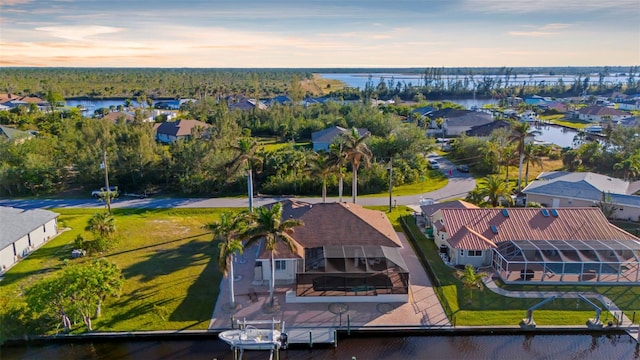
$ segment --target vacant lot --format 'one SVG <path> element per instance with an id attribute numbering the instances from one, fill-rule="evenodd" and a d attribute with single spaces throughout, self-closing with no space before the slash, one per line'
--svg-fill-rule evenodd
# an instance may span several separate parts
<path id="1" fill-rule="evenodd" d="M 117 331 L 179 329 L 207 329 L 217 298 L 221 275 L 212 259 L 217 249 L 212 244 L 211 235 L 201 228 L 204 224 L 217 221 L 222 209 L 177 209 L 145 210 L 117 209 L 114 214 L 120 241 L 114 250 L 97 256 L 104 256 L 118 265 L 126 278 L 121 297 L 106 301 L 102 316 L 94 321 L 94 330 L 99 331 Z M 93 235 L 84 231 L 87 221 L 96 209 L 65 209 L 55 211 L 61 213 L 59 220 L 61 228 L 65 227 L 69 229 L 29 256 L 9 271 L 0 283 L 0 313 L 23 307 L 22 294 L 26 287 L 41 278 L 51 275 L 60 268 L 64 261 L 87 261 L 88 258 L 70 260 L 74 238 L 81 233 L 89 241 Z M 4 315 L 2 332 L 10 336 L 20 322 Z M 80 320 L 76 328 L 84 330 Z"/>

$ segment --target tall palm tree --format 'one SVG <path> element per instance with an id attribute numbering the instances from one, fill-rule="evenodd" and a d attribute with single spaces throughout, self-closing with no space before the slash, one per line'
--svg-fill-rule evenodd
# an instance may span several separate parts
<path id="1" fill-rule="evenodd" d="M 316 153 L 308 160 L 305 172 L 309 173 L 313 177 L 317 177 L 321 179 L 322 187 L 322 200 L 324 204 L 326 202 L 327 186 L 327 178 L 335 172 L 335 170 L 330 160 L 330 153 L 324 152 Z"/>
<path id="2" fill-rule="evenodd" d="M 234 286 L 234 261 L 236 253 L 243 254 L 243 244 L 239 237 L 245 227 L 246 212 L 235 215 L 230 212 L 222 213 L 218 222 L 207 224 L 203 227 L 212 233 L 214 241 L 217 241 L 219 250 L 217 257 L 217 263 L 219 268 L 222 272 L 224 277 L 228 278 L 230 293 L 230 308 L 235 309 L 236 305 L 235 301 Z"/>
<path id="3" fill-rule="evenodd" d="M 481 194 L 483 198 L 488 198 L 490 203 L 492 207 L 497 207 L 502 197 L 507 203 L 511 203 L 511 198 L 508 183 L 504 181 L 497 175 L 490 175 L 482 179 L 482 181 L 479 185 L 480 194 Z"/>
<path id="4" fill-rule="evenodd" d="M 336 173 L 338 174 L 338 182 L 339 202 L 342 203 L 344 178 L 345 166 L 347 161 L 343 150 L 344 148 L 344 142 L 339 141 L 332 143 L 329 147 L 329 157 L 328 162 Z"/>
<path id="5" fill-rule="evenodd" d="M 238 154 L 227 164 L 227 169 L 233 173 L 237 173 L 241 169 L 245 170 L 247 175 L 247 181 L 249 205 L 249 211 L 253 213 L 253 170 L 254 166 L 259 166 L 262 164 L 262 160 L 257 155 L 259 145 L 253 138 L 243 138 L 239 140 L 237 145 L 232 147 Z"/>
<path id="6" fill-rule="evenodd" d="M 526 165 L 525 176 L 525 186 L 528 185 L 529 172 L 529 168 L 530 164 L 536 166 L 543 167 L 543 159 L 537 154 L 537 150 L 536 145 L 530 143 L 525 145 L 524 157 L 524 161 Z"/>
<path id="7" fill-rule="evenodd" d="M 365 141 L 370 135 L 370 133 L 366 133 L 365 135 L 361 136 L 356 128 L 352 128 L 351 131 L 342 134 L 342 139 L 344 142 L 344 146 L 343 150 L 347 161 L 352 165 L 352 172 L 353 176 L 352 183 L 352 202 L 356 204 L 357 196 L 357 172 L 361 163 L 365 163 L 365 167 L 368 167 L 373 156 L 371 151 L 366 144 Z"/>
<path id="8" fill-rule="evenodd" d="M 517 149 L 519 156 L 519 173 L 517 187 L 518 193 L 521 189 L 522 177 L 522 169 L 524 160 L 525 142 L 526 138 L 534 137 L 541 134 L 541 132 L 536 130 L 532 130 L 529 122 L 517 122 L 511 127 L 512 131 L 512 135 L 510 137 L 510 141 L 517 144 Z"/>
<path id="9" fill-rule="evenodd" d="M 488 276 L 483 272 L 476 272 L 473 266 L 468 263 L 463 270 L 458 270 L 456 274 L 463 284 L 464 287 L 469 288 L 470 292 L 468 293 L 470 294 L 469 303 L 473 302 L 472 301 L 472 297 L 473 289 L 478 289 L 482 290 L 482 279 Z"/>
<path id="10" fill-rule="evenodd" d="M 269 307 L 274 307 L 275 275 L 275 263 L 274 256 L 276 245 L 280 242 L 284 244 L 294 253 L 297 249 L 296 243 L 289 234 L 296 227 L 304 225 L 302 221 L 295 219 L 290 219 L 282 220 L 282 203 L 276 203 L 270 207 L 258 207 L 255 212 L 249 215 L 250 223 L 249 227 L 243 232 L 242 237 L 247 239 L 245 248 L 264 238 L 266 249 L 270 251 L 271 270 Z"/>

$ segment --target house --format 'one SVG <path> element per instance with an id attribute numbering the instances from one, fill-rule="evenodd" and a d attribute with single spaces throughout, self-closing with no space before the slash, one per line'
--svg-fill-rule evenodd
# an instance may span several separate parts
<path id="1" fill-rule="evenodd" d="M 471 127 L 471 129 L 465 132 L 467 136 L 482 137 L 486 138 L 490 136 L 493 131 L 502 128 L 510 129 L 512 123 L 502 120 L 496 120 L 489 123 L 481 125 Z"/>
<path id="2" fill-rule="evenodd" d="M 427 135 L 437 135 L 442 134 L 449 137 L 461 135 L 473 127 L 487 124 L 493 121 L 492 115 L 487 113 L 476 111 L 447 108 L 432 112 L 429 115 L 431 122 L 430 128 L 427 132 Z M 436 119 L 443 118 L 444 120 L 440 129 L 436 120 Z"/>
<path id="3" fill-rule="evenodd" d="M 615 209 L 611 217 L 618 219 L 629 219 L 635 221 L 640 220 L 640 196 L 633 194 L 640 190 L 640 181 L 630 182 L 604 175 L 588 172 L 572 172 L 554 171 L 552 172 L 544 172 L 538 176 L 536 180 L 527 185 L 522 191 L 526 196 L 526 202 L 535 202 L 555 208 L 596 206 L 602 201 L 603 193 Z"/>
<path id="4" fill-rule="evenodd" d="M 112 123 L 125 122 L 129 123 L 134 121 L 135 117 L 133 114 L 125 112 L 110 112 L 102 117 L 103 120 L 106 120 L 112 122 Z"/>
<path id="5" fill-rule="evenodd" d="M 47 101 L 35 96 L 16 96 L 12 94 L 0 94 L 0 104 L 13 108 L 19 106 L 25 106 L 29 108 L 30 104 L 35 104 L 41 111 L 45 111 L 49 109 L 49 104 Z"/>
<path id="6" fill-rule="evenodd" d="M 37 135 L 37 132 L 33 130 L 25 131 L 20 130 L 4 125 L 0 125 L 0 140 L 5 140 L 17 142 L 22 142 L 25 140 L 30 139 Z"/>
<path id="7" fill-rule="evenodd" d="M 629 99 L 631 100 L 627 100 L 619 102 L 617 104 L 619 110 L 625 110 L 629 111 L 640 110 L 640 99 Z"/>
<path id="8" fill-rule="evenodd" d="M 256 107 L 261 110 L 266 110 L 267 106 L 262 102 L 258 101 L 256 106 L 256 99 L 251 99 L 243 98 L 236 102 L 230 103 L 229 102 L 228 107 L 229 111 L 238 110 L 244 111 L 251 110 L 255 109 Z"/>
<path id="9" fill-rule="evenodd" d="M 278 96 L 265 100 L 264 102 L 266 106 L 271 106 L 277 104 L 282 105 L 291 104 L 292 102 L 291 98 L 286 95 L 278 95 Z"/>
<path id="10" fill-rule="evenodd" d="M 57 235 L 58 231 L 57 219 L 59 214 L 46 210 L 41 209 L 25 210 L 16 208 L 0 206 L 0 245 L 0 273 L 3 273 L 30 253 L 42 245 L 53 237 Z"/>
<path id="11" fill-rule="evenodd" d="M 313 150 L 316 151 L 328 150 L 331 143 L 338 137 L 351 131 L 352 130 L 338 126 L 333 127 L 329 128 L 312 133 L 312 138 Z M 361 137 L 369 133 L 367 129 L 361 128 L 356 129 Z"/>
<path id="12" fill-rule="evenodd" d="M 576 111 L 576 115 L 578 119 L 591 122 L 600 123 L 604 121 L 610 120 L 615 123 L 627 117 L 632 116 L 628 112 L 608 107 L 595 105 L 592 105 L 587 107 L 580 109 Z"/>
<path id="13" fill-rule="evenodd" d="M 298 251 L 292 252 L 283 243 L 277 243 L 275 251 L 275 284 L 293 284 L 294 289 L 286 294 L 287 302 L 373 301 L 378 302 L 408 302 L 409 276 L 407 266 L 399 251 L 402 246 L 399 238 L 385 214 L 379 211 L 366 209 L 357 204 L 343 203 L 327 203 L 313 204 L 288 200 L 283 202 L 283 218 L 299 219 L 305 224 L 288 233 L 296 245 Z M 270 281 L 270 252 L 264 245 L 260 244 L 254 272 L 254 285 Z"/>
<path id="14" fill-rule="evenodd" d="M 458 200 L 439 203 L 434 203 L 420 206 L 421 211 L 421 215 L 424 219 L 426 226 L 431 226 L 432 222 L 432 217 L 434 213 L 441 209 L 446 208 L 450 209 L 467 208 L 478 208 L 477 206 L 471 203 L 464 201 Z"/>
<path id="15" fill-rule="evenodd" d="M 154 128 L 156 132 L 156 140 L 165 143 L 171 143 L 181 139 L 190 140 L 194 132 L 200 130 L 205 130 L 210 127 L 210 125 L 200 121 L 194 120 L 178 120 L 180 121 L 159 123 L 154 124 Z"/>
<path id="16" fill-rule="evenodd" d="M 640 284 L 640 239 L 610 223 L 598 207 L 549 209 L 525 208 L 440 209 L 433 216 L 435 244 L 439 247 L 442 258 L 453 266 L 463 266 L 467 264 L 477 267 L 491 267 L 505 283 L 535 282 L 540 283 L 568 283 L 572 284 L 593 283 L 604 284 L 625 283 Z"/>

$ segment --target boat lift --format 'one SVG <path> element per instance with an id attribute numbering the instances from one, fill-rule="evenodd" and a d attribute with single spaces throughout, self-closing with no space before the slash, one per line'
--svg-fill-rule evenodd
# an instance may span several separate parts
<path id="1" fill-rule="evenodd" d="M 552 296 L 548 298 L 537 304 L 533 306 L 527 310 L 527 318 L 523 319 L 520 323 L 520 327 L 523 329 L 535 329 L 536 325 L 536 324 L 533 318 L 533 311 L 547 303 L 554 300 L 557 296 Z"/>
<path id="2" fill-rule="evenodd" d="M 603 324 L 601 320 L 600 321 L 601 310 L 598 306 L 581 294 L 578 294 L 579 298 L 585 301 L 586 302 L 595 309 L 596 313 L 594 318 L 590 319 L 587 320 L 586 324 L 589 329 L 601 329 L 603 328 Z"/>

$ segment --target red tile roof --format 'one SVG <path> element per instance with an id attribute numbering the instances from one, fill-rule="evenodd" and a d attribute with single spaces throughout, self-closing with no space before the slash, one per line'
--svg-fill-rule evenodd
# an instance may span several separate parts
<path id="1" fill-rule="evenodd" d="M 297 254 L 292 254 L 286 246 L 280 243 L 276 247 L 277 257 L 281 258 L 302 257 L 305 248 L 310 248 L 326 246 L 357 245 L 372 245 L 394 247 L 402 246 L 397 234 L 385 214 L 379 211 L 366 209 L 359 205 L 348 203 L 330 203 L 310 204 L 298 201 L 287 200 L 283 202 L 283 218 L 295 218 L 304 222 L 304 226 L 296 227 L 290 235 L 299 246 Z M 269 258 L 269 252 L 263 248 L 260 253 L 259 258 Z"/>
<path id="2" fill-rule="evenodd" d="M 587 115 L 602 116 L 607 116 L 605 115 L 614 116 L 619 116 L 630 115 L 628 112 L 612 108 L 595 105 L 590 106 L 586 107 L 577 111 L 581 114 Z"/>
<path id="3" fill-rule="evenodd" d="M 503 209 L 440 209 L 449 237 L 448 241 L 453 248 L 476 250 L 488 249 L 501 242 L 515 240 L 636 240 L 640 239 L 625 231 L 609 223 L 599 208 L 566 208 L 556 209 L 558 216 L 554 216 L 550 213 L 545 217 L 540 209 L 530 208 L 507 208 L 508 218 L 503 213 Z M 492 231 L 491 226 L 496 226 L 497 234 Z"/>

